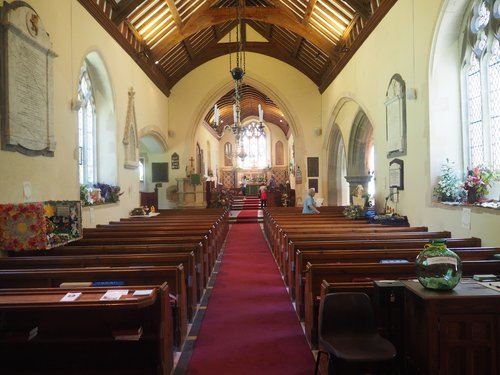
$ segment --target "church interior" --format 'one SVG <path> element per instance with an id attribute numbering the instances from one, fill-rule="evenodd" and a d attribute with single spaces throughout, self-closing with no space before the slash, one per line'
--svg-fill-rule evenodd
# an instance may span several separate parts
<path id="1" fill-rule="evenodd" d="M 8 267 L 20 272 L 22 256 L 46 258 L 40 270 L 76 266 L 68 260 L 49 261 L 50 256 L 40 257 L 33 242 L 23 245 L 11 234 L 32 232 L 39 222 L 15 223 L 19 216 L 44 207 L 71 217 L 55 224 L 70 226 L 73 214 L 79 216 L 77 241 L 46 251 L 62 259 L 65 249 L 82 246 L 73 256 L 97 256 L 96 246 L 106 245 L 104 228 L 125 221 L 112 237 L 125 237 L 105 256 L 120 257 L 121 268 L 137 243 L 124 241 L 135 228 L 131 216 L 151 215 L 139 245 L 150 250 L 136 266 L 153 268 L 149 262 L 158 261 L 159 268 L 168 267 L 165 258 L 154 260 L 152 250 L 164 246 L 192 251 L 166 286 L 156 280 L 148 298 L 158 298 L 146 311 L 163 325 L 167 318 L 180 325 L 157 345 L 178 348 L 191 337 L 182 327 L 198 327 L 195 318 L 208 298 L 220 302 L 213 285 L 217 279 L 225 286 L 227 274 L 212 271 L 221 267 L 223 255 L 240 256 L 246 242 L 271 254 L 297 314 L 305 330 L 307 360 L 268 373 L 314 373 L 315 359 L 324 349 L 317 312 L 326 305 L 323 291 L 353 291 L 352 285 L 309 285 L 305 274 L 320 278 L 319 260 L 328 255 L 306 255 L 307 239 L 326 242 L 346 240 L 336 231 L 348 226 L 358 244 L 346 254 L 335 253 L 347 263 L 371 257 L 363 241 L 386 239 L 386 232 L 356 237 L 373 225 L 393 225 L 390 233 L 403 250 L 392 258 L 388 249 L 383 258 L 414 264 L 416 253 L 403 245 L 409 237 L 418 242 L 444 236 L 462 259 L 463 276 L 492 275 L 494 282 L 500 280 L 500 97 L 500 0 L 7 0 L 0 4 L 1 25 L 0 98 L 0 348 L 6 348 L 15 341 L 6 324 L 19 306 L 12 303 L 15 287 L 34 288 L 29 282 L 17 284 Z M 398 353 L 397 374 L 500 374 L 500 294 L 490 289 L 481 310 L 464 296 L 453 308 L 471 308 L 464 330 L 497 332 L 476 345 L 468 361 L 455 352 L 445 364 L 427 352 L 421 340 L 396 351 L 410 350 L 413 368 Z M 451 313 L 422 291 L 413 293 L 426 302 L 420 305 L 406 294 L 416 290 L 415 285 L 368 285 L 360 274 L 356 288 L 380 300 L 385 292 L 408 303 L 397 312 L 416 325 L 420 312 L 430 320 L 439 308 Z M 193 353 L 153 360 L 163 364 L 144 373 L 185 375 L 225 373 L 209 361 L 212 354 Z M 185 277 L 185 319 L 180 313 L 163 316 L 170 289 Z M 152 332 L 145 322 L 139 331 L 114 336 L 129 342 Z M 302 215 L 303 202 L 309 202 L 311 190 L 320 215 Z M 96 308 L 83 321 L 102 318 L 101 328 L 114 319 Z M 108 280 L 88 294 L 109 293 L 120 287 Z M 330 374 L 328 359 L 319 362 L 319 373 Z M 112 355 L 131 356 L 137 348 L 130 346 Z M 249 363 L 244 371 L 235 366 L 233 374 L 257 373 Z M 43 320 L 28 335 L 43 337 Z M 410 278 L 401 263 L 394 279 Z M 254 221 L 247 214 L 255 215 L 256 232 L 241 230 Z M 127 310 L 122 320 L 145 317 Z M 416 232 L 404 238 L 401 222 Z M 201 328 L 198 343 L 210 342 L 205 333 Z M 447 328 L 450 336 L 459 330 L 452 321 Z M 317 244 L 317 253 L 335 250 Z M 352 229 L 353 223 L 367 225 L 366 229 Z M 298 268 L 303 255 L 303 281 Z M 76 272 L 67 282 L 80 282 Z M 406 334 L 419 334 L 411 324 Z M 468 255 L 474 246 L 484 252 Z M 431 349 L 441 345 L 429 338 Z M 201 230 L 210 232 L 195 241 Z M 139 365 L 131 360 L 130 373 Z M 212 322 L 208 307 L 204 319 Z M 474 325 L 476 317 L 489 317 Z M 49 355 L 49 348 L 35 358 Z M 259 359 L 265 354 L 248 352 Z M 52 285 L 44 284 L 48 296 Z M 169 236 L 168 246 L 160 239 Z"/>

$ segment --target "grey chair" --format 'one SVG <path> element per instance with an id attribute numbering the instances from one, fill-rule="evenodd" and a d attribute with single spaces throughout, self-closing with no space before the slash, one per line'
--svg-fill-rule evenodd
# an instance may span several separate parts
<path id="1" fill-rule="evenodd" d="M 333 373 L 337 362 L 343 362 L 343 366 L 350 365 L 368 365 L 376 368 L 378 373 L 382 365 L 389 370 L 382 373 L 394 372 L 395 366 L 396 349 L 393 344 L 381 336 L 378 331 L 370 298 L 364 293 L 350 292 L 327 294 L 320 304 L 319 317 L 319 349 L 316 362 L 315 375 L 317 374 L 322 353 L 327 353 L 329 357 L 329 374 Z"/>

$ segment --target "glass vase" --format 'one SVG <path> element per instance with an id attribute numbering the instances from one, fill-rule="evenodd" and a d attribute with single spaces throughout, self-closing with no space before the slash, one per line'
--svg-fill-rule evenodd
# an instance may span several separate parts
<path id="1" fill-rule="evenodd" d="M 461 261 L 458 255 L 446 247 L 446 240 L 440 239 L 436 239 L 425 245 L 424 250 L 420 252 L 416 259 L 416 271 L 418 280 L 425 288 L 437 290 L 451 290 L 459 283 L 462 273 L 462 268 Z"/>

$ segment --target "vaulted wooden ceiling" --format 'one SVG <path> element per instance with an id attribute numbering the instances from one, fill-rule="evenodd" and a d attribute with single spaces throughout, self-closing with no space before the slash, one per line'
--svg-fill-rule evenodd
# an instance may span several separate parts
<path id="1" fill-rule="evenodd" d="M 240 10 L 242 26 L 240 38 L 245 50 L 274 57 L 296 68 L 312 80 L 321 92 L 325 90 L 376 26 L 397 0 L 176 0 L 78 0 L 89 12 L 128 53 L 164 93 L 168 96 L 174 85 L 193 69 L 214 58 L 236 51 L 235 38 L 230 43 L 226 36 L 238 25 L 237 6 Z M 249 28 L 260 37 L 258 41 L 246 40 Z M 273 108 L 264 108 L 265 114 Z"/>

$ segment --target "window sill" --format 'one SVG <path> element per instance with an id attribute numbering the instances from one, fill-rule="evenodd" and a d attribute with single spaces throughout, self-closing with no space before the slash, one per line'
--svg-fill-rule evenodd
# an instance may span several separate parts
<path id="1" fill-rule="evenodd" d="M 97 203 L 90 205 L 86 205 L 82 206 L 82 209 L 91 208 L 106 207 L 115 206 L 119 204 L 119 200 L 118 202 L 111 202 Z"/>
<path id="2" fill-rule="evenodd" d="M 481 212 L 495 214 L 500 215 L 500 201 L 494 201 L 494 202 L 471 204 L 455 202 L 433 202 L 433 206 L 442 208 L 446 207 L 453 208 L 455 207 L 460 208 L 469 208 L 476 212 Z"/>

